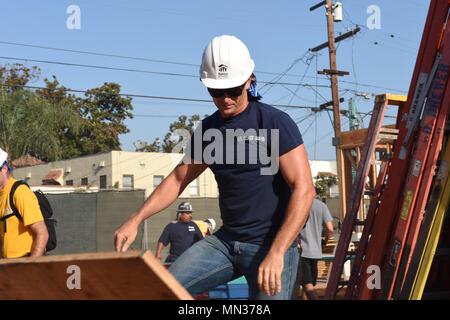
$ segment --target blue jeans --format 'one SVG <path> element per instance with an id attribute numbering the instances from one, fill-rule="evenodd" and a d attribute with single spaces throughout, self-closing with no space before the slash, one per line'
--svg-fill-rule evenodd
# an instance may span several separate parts
<path id="1" fill-rule="evenodd" d="M 272 296 L 268 296 L 263 292 L 259 290 L 257 283 L 258 267 L 269 251 L 270 247 L 235 241 L 227 242 L 221 240 L 215 236 L 211 235 L 196 243 L 187 250 L 170 266 L 169 270 L 180 283 L 194 296 L 209 291 L 219 285 L 224 284 L 243 275 L 246 279 L 249 287 L 249 299 L 256 300 L 287 300 L 292 299 L 296 277 L 299 257 L 297 248 L 295 244 L 288 249 L 284 257 L 284 267 L 282 275 L 282 291 L 276 295 Z"/>

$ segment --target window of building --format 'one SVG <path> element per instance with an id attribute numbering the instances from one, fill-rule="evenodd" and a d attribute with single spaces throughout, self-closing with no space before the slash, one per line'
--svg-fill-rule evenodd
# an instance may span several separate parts
<path id="1" fill-rule="evenodd" d="M 153 188 L 156 189 L 162 181 L 163 181 L 164 177 L 163 175 L 154 175 L 153 178 Z"/>
<path id="2" fill-rule="evenodd" d="M 107 177 L 106 175 L 102 175 L 99 177 L 100 183 L 99 182 L 100 186 L 100 189 L 106 189 L 107 187 Z"/>
<path id="3" fill-rule="evenodd" d="M 199 194 L 199 190 L 198 179 L 194 179 L 189 185 L 189 194 L 192 196 L 198 196 Z"/>
<path id="4" fill-rule="evenodd" d="M 134 189 L 134 175 L 123 175 L 123 189 L 131 190 Z"/>
<path id="5" fill-rule="evenodd" d="M 84 178 L 82 178 L 81 181 L 81 185 L 83 186 L 87 186 L 88 184 L 88 178 L 86 177 Z"/>
<path id="6" fill-rule="evenodd" d="M 74 182 L 73 184 L 73 180 L 66 180 L 66 185 L 69 186 L 73 186 Z"/>

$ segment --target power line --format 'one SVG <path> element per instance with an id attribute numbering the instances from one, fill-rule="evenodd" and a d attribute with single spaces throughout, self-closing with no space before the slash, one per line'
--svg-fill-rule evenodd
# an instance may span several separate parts
<path id="1" fill-rule="evenodd" d="M 115 58 L 150 62 L 167 64 L 180 65 L 195 67 L 200 67 L 200 65 L 191 63 L 165 60 L 148 58 L 123 55 L 104 53 L 89 51 L 75 50 L 71 49 L 61 48 L 39 45 L 21 43 L 5 41 L 0 40 L 0 44 L 4 44 L 8 45 L 28 47 L 42 49 L 74 53 L 92 55 L 97 56 L 110 57 Z M 257 70 L 256 72 L 260 74 L 279 75 L 279 73 L 273 72 L 263 71 Z M 285 74 L 285 76 L 297 77 L 301 75 L 294 74 Z M 310 76 L 306 78 L 311 78 Z"/>
<path id="2" fill-rule="evenodd" d="M 281 80 L 286 73 L 290 70 L 300 61 L 306 56 L 308 52 L 305 52 L 303 56 L 294 60 L 289 67 L 272 79 L 270 82 L 277 81 Z M 272 85 L 271 84 L 264 93 L 261 93 L 264 95 L 274 86 Z M 267 83 L 260 88 L 261 92 L 267 85 Z"/>
<path id="3" fill-rule="evenodd" d="M 178 101 L 192 102 L 207 103 L 211 103 L 211 100 L 204 99 L 190 98 L 177 97 L 157 96 L 150 95 L 134 94 L 120 93 L 117 95 L 124 97 L 140 98 L 149 99 L 163 100 Z M 24 85 L 26 86 L 16 85 L 0 84 L 0 87 L 19 88 L 31 89 L 36 90 L 50 90 L 46 87 L 36 86 L 32 86 Z M 294 105 L 276 104 L 270 104 L 274 107 L 282 108 L 303 109 L 311 110 L 315 107 L 309 106 Z M 80 90 L 74 89 L 64 88 L 65 91 L 75 93 L 86 93 L 88 90 Z M 366 116 L 373 114 L 371 112 L 367 113 L 361 112 L 357 112 L 360 114 Z M 397 118 L 395 117 L 386 115 L 385 118 Z M 148 115 L 151 117 L 159 117 L 159 115 Z M 174 117 L 167 115 L 161 115 L 161 117 Z M 148 116 L 146 115 L 137 115 L 140 116 Z M 313 114 L 309 114 L 308 117 L 312 115 Z"/>
<path id="4" fill-rule="evenodd" d="M 97 56 L 109 57 L 116 58 L 132 60 L 158 63 L 179 65 L 199 67 L 199 65 L 190 63 L 181 62 L 165 60 L 145 58 L 143 57 L 136 57 L 123 55 L 103 53 L 96 52 L 92 51 L 88 51 L 76 50 L 46 46 L 21 43 L 12 42 L 4 41 L 0 41 L 0 44 L 3 44 L 17 46 L 29 47 L 57 51 L 74 53 L 85 54 Z"/>
<path id="5" fill-rule="evenodd" d="M 114 54 L 94 52 L 95 51 L 86 51 L 61 48 L 39 45 L 21 43 L 5 41 L 0 41 L 0 44 L 4 44 L 8 45 L 30 47 L 42 49 L 53 50 L 58 51 L 75 53 L 109 57 L 125 59 L 151 62 L 169 64 L 189 66 L 196 67 L 200 66 L 197 64 L 175 61 L 148 58 Z M 357 84 L 366 87 L 371 87 L 391 90 L 399 92 L 407 92 L 404 90 L 389 88 L 381 87 L 379 86 L 359 83 Z M 256 72 L 260 74 L 280 75 L 280 73 L 257 70 Z M 297 74 L 291 74 L 283 72 L 282 75 L 289 77 L 300 77 L 303 75 Z M 308 78 L 315 79 L 315 76 L 304 76 L 304 78 Z M 356 83 L 349 81 L 340 81 L 342 82 L 352 84 Z M 329 80 L 325 77 L 320 77 L 317 79 L 324 80 Z M 259 81 L 262 83 L 272 84 L 274 82 L 263 82 Z M 193 77 L 197 77 L 198 76 L 190 75 Z M 367 29 L 367 27 L 363 26 L 362 27 Z M 305 54 L 300 60 L 304 58 Z M 187 75 L 181 75 L 184 76 L 189 76 Z"/>
<path id="6" fill-rule="evenodd" d="M 56 61 L 55 61 L 24 58 L 1 56 L 0 55 L 0 59 L 11 60 L 17 60 L 27 62 L 42 63 L 56 65 L 60 65 L 72 67 L 78 67 L 98 69 L 106 70 L 121 71 L 138 73 L 155 74 L 167 76 L 176 76 L 183 77 L 198 78 L 198 76 L 188 74 L 174 73 L 155 71 L 135 69 L 123 68 L 105 66 L 73 63 Z M 268 81 L 270 82 L 262 81 L 258 82 L 270 85 L 280 85 L 299 86 L 298 83 L 278 82 Z M 311 84 L 303 83 L 305 84 L 300 84 L 302 86 L 311 86 Z M 321 87 L 327 88 L 330 86 L 322 85 L 318 85 Z"/>
<path id="7" fill-rule="evenodd" d="M 0 59 L 11 60 L 16 60 L 28 62 L 51 64 L 78 67 L 91 68 L 107 70 L 121 71 L 132 72 L 143 73 L 163 75 L 197 78 L 197 76 L 191 75 L 189 74 L 173 73 L 154 71 L 134 69 L 104 66 L 96 65 L 83 64 L 64 62 L 59 61 L 41 60 L 25 58 L 9 57 L 4 56 L 0 56 Z"/>
<path id="8" fill-rule="evenodd" d="M 292 102 L 295 96 L 297 96 L 297 93 L 300 87 L 302 82 L 303 82 L 304 78 L 308 71 L 311 65 L 312 61 L 314 58 L 317 60 L 317 54 L 314 54 L 313 56 L 308 59 L 307 60 L 306 62 L 307 66 L 302 77 L 299 82 L 298 86 L 297 86 L 295 91 L 291 97 L 288 103 L 289 106 Z"/>
<path id="9" fill-rule="evenodd" d="M 160 115 L 144 114 L 133 114 L 133 117 L 137 117 L 152 118 L 177 118 L 180 116 L 178 115 Z"/>
<path id="10" fill-rule="evenodd" d="M 183 101 L 195 102 L 204 103 L 211 103 L 211 100 L 192 98 L 173 97 L 161 96 L 157 96 L 137 94 L 133 94 L 119 93 L 118 96 L 137 98 L 156 99 L 160 100 Z M 31 86 L 25 85 L 27 86 L 14 85 L 0 84 L 0 86 L 13 88 L 16 87 L 22 88 L 40 90 L 38 89 L 45 90 L 49 89 L 45 87 L 35 86 Z M 273 104 L 274 107 L 284 108 L 283 107 L 298 109 L 310 109 L 313 107 L 309 106 L 289 105 L 291 106 L 280 104 Z M 78 93 L 86 93 L 88 90 L 81 90 L 64 88 L 67 92 Z"/>
<path id="11" fill-rule="evenodd" d="M 1 56 L 0 59 L 11 60 L 17 60 L 27 62 L 32 62 L 50 64 L 69 66 L 77 67 L 92 68 L 108 70 L 122 71 L 133 72 L 171 76 L 197 78 L 198 76 L 190 74 L 186 74 L 170 72 L 164 72 L 156 71 L 114 67 L 83 64 L 79 64 L 75 63 L 54 61 L 33 59 Z M 263 71 L 259 71 L 256 73 L 278 75 L 270 81 L 257 81 L 260 83 L 266 84 L 261 89 L 268 85 L 282 84 L 292 86 L 297 86 L 299 83 L 273 81 L 275 79 L 280 79 L 284 76 L 296 77 L 300 76 L 304 78 L 315 79 L 315 77 L 311 76 L 283 73 L 279 74 L 279 73 Z M 388 88 L 380 86 L 363 83 L 357 83 L 363 87 L 368 87 L 399 92 L 406 92 L 405 90 L 394 88 Z M 187 65 L 191 65 L 186 63 L 165 61 L 164 63 Z M 351 84 L 356 84 L 355 82 L 341 80 L 341 82 Z M 320 76 L 319 80 L 328 80 L 328 79 Z M 75 51 L 77 50 L 62 49 L 60 50 Z M 130 57 L 130 59 L 142 59 L 140 58 L 136 58 Z M 328 87 L 325 85 L 320 85 L 320 87 Z M 110 56 L 107 54 L 97 54 L 101 55 Z M 117 55 L 109 55 L 113 57 Z M 4 43 L 1 40 L 0 43 Z M 152 58 L 147 60 L 153 60 Z"/>

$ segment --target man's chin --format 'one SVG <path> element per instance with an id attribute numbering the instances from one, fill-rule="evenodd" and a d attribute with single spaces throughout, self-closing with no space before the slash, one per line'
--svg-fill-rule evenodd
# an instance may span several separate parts
<path id="1" fill-rule="evenodd" d="M 235 111 L 235 109 L 233 108 L 226 108 L 222 109 L 219 109 L 219 111 L 223 118 L 224 117 L 230 117 L 234 115 Z"/>

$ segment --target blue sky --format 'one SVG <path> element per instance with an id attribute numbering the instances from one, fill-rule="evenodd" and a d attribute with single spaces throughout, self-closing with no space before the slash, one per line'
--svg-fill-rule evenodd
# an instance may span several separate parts
<path id="1" fill-rule="evenodd" d="M 309 7 L 319 2 L 318 0 L 240 1 L 172 0 L 168 1 L 76 0 L 7 1 L 2 0 L 0 13 L 0 57 L 7 57 L 83 64 L 190 75 L 185 77 L 76 67 L 32 62 L 25 62 L 29 66 L 38 65 L 42 70 L 42 78 L 55 75 L 62 84 L 69 88 L 83 90 L 99 86 L 106 82 L 118 82 L 122 87 L 123 93 L 211 100 L 198 78 L 198 69 L 203 49 L 212 37 L 222 34 L 234 34 L 246 43 L 256 64 L 256 74 L 259 81 L 270 81 L 306 54 L 309 49 L 326 41 L 326 20 L 323 8 L 310 12 Z M 407 94 L 429 4 L 428 0 L 341 0 L 344 7 L 344 21 L 335 24 L 336 34 L 346 32 L 357 24 L 362 25 L 362 30 L 356 37 L 339 43 L 337 60 L 339 69 L 349 71 L 351 75 L 339 79 L 341 94 L 346 100 L 340 108 L 348 109 L 348 99 L 354 97 L 360 112 L 369 112 L 373 105 L 373 96 L 370 101 L 355 95 L 355 92 L 375 94 L 386 92 Z M 131 133 L 121 136 L 123 150 L 134 150 L 133 142 L 139 139 L 152 142 L 155 137 L 164 137 L 170 123 L 179 115 L 210 114 L 216 111 L 213 103 L 188 102 L 135 98 L 133 102 L 136 118 L 126 121 Z M 330 89 L 314 85 L 328 85 L 329 81 L 320 76 L 316 80 L 316 70 L 329 68 L 327 49 L 311 59 L 309 68 L 305 59 L 294 64 L 288 74 L 277 81 L 290 84 L 261 88 L 264 95 L 263 102 L 299 106 L 315 106 L 331 99 Z M 305 118 L 312 113 L 307 109 L 282 108 L 296 121 L 305 120 L 299 123 L 310 158 L 320 160 L 334 159 L 335 155 L 331 140 L 333 131 L 329 116 L 324 112 Z M 12 45 L 1 42 L 10 42 L 143 58 L 177 63 L 165 63 L 99 56 Z M 66 27 L 67 7 L 75 4 L 81 9 L 81 30 L 70 30 Z M 381 10 L 381 30 L 370 30 L 365 26 L 369 15 L 366 8 L 376 4 Z M 24 61 L 0 58 L 2 64 Z M 348 119 L 342 118 L 343 130 L 348 130 Z M 44 84 L 41 80 L 32 84 L 38 86 Z M 368 126 L 369 116 L 363 122 Z"/>

